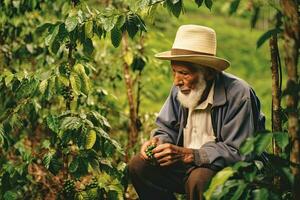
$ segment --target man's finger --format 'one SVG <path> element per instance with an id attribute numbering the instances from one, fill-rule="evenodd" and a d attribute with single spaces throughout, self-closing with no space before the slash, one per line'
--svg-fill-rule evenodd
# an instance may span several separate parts
<path id="1" fill-rule="evenodd" d="M 174 162 L 172 161 L 176 161 L 180 160 L 181 156 L 180 155 L 176 155 L 174 154 L 172 155 L 168 155 L 159 159 L 157 159 L 158 163 L 162 164 L 163 163 L 171 161 Z"/>
<path id="2" fill-rule="evenodd" d="M 175 159 L 173 160 L 169 160 L 165 162 L 159 163 L 160 166 L 168 166 L 173 164 L 179 161 L 181 159 Z"/>
<path id="3" fill-rule="evenodd" d="M 164 151 L 166 149 L 172 149 L 172 147 L 173 149 L 172 144 L 168 143 L 163 143 L 165 144 L 161 144 L 157 146 L 157 147 L 153 149 L 153 153 L 156 153 Z"/>

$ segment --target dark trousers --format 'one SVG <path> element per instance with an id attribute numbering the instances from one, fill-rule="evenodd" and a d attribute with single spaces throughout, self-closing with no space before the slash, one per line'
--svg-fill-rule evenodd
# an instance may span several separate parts
<path id="1" fill-rule="evenodd" d="M 206 188 L 207 183 L 208 183 L 216 172 L 208 168 L 201 167 L 197 167 L 190 165 L 184 164 L 179 162 L 169 166 L 164 167 L 151 165 L 149 162 L 142 159 L 140 155 L 135 155 L 137 156 L 133 157 L 128 166 L 129 171 L 129 175 L 131 179 L 133 185 L 140 199 L 141 200 L 172 200 L 176 199 L 173 193 L 186 193 L 187 200 L 199 200 L 203 199 L 203 194 Z"/>

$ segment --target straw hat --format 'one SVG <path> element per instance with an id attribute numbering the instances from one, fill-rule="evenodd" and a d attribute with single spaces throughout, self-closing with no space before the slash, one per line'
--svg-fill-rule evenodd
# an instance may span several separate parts
<path id="1" fill-rule="evenodd" d="M 216 57 L 216 34 L 214 30 L 210 28 L 204 26 L 194 25 L 181 25 L 178 30 L 171 50 L 164 52 L 156 54 L 155 57 L 160 59 L 167 60 L 183 61 L 188 62 L 199 64 L 202 66 L 207 67 L 213 68 L 219 71 L 224 70 L 230 66 L 230 62 L 222 58 Z"/>

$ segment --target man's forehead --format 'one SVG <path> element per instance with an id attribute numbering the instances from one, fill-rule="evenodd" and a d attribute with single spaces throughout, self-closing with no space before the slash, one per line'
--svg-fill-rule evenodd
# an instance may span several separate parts
<path id="1" fill-rule="evenodd" d="M 202 69 L 202 67 L 200 66 L 196 66 L 196 64 L 188 62 L 180 61 L 171 61 L 171 65 L 174 70 L 174 67 L 184 69 L 191 71 L 198 71 Z"/>

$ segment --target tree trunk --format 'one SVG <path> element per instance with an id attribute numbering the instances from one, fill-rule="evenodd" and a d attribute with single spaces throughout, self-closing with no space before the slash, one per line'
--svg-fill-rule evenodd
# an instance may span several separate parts
<path id="1" fill-rule="evenodd" d="M 286 69 L 288 77 L 286 88 L 287 97 L 286 98 L 286 102 L 288 114 L 288 131 L 290 136 L 291 142 L 291 146 L 290 161 L 298 165 L 300 164 L 300 142 L 299 119 L 297 108 L 299 97 L 298 86 L 298 79 L 297 68 L 299 52 L 299 39 L 300 29 L 298 9 L 298 4 L 296 0 L 281 0 L 280 2 L 282 7 L 285 18 L 284 19 L 284 43 L 285 61 Z M 291 167 L 294 178 L 295 176 L 293 191 L 295 199 L 300 199 L 300 170 L 298 166 L 292 165 Z"/>
<path id="2" fill-rule="evenodd" d="M 129 65 L 124 59 L 123 64 L 123 68 L 124 78 L 126 86 L 129 109 L 130 123 L 129 125 L 130 131 L 128 139 L 128 145 L 126 153 L 129 149 L 133 147 L 137 140 L 138 130 L 136 125 L 137 120 L 136 109 L 134 100 L 133 87 L 132 81 L 130 73 Z M 122 50 L 123 58 L 125 58 L 125 56 L 128 52 L 128 37 L 124 32 L 122 39 Z"/>
<path id="3" fill-rule="evenodd" d="M 270 48 L 271 58 L 271 62 L 272 82 L 272 132 L 281 132 L 282 130 L 282 124 L 280 115 L 281 109 L 281 78 L 280 80 L 281 75 L 279 73 L 279 68 L 280 62 L 278 58 L 279 58 L 279 54 L 277 40 L 277 35 L 273 36 L 272 36 L 269 42 Z M 279 155 L 280 151 L 280 150 L 273 139 L 273 152 L 275 155 Z"/>
<path id="4" fill-rule="evenodd" d="M 270 50 L 271 62 L 272 84 L 272 114 L 271 118 L 272 124 L 272 132 L 281 132 L 282 130 L 282 122 L 280 114 L 281 112 L 281 80 L 282 82 L 281 76 L 281 72 L 279 75 L 279 70 L 277 69 L 281 68 L 280 63 L 279 53 L 277 39 L 277 35 L 273 35 L 275 36 L 272 36 L 269 42 Z M 272 141 L 272 147 L 274 155 L 280 155 L 281 151 L 277 144 L 276 144 L 274 138 Z M 274 185 L 279 189 L 282 187 L 283 183 L 279 176 L 275 176 L 273 180 Z"/>
<path id="5" fill-rule="evenodd" d="M 140 131 L 140 129 L 142 125 L 140 121 L 139 114 L 141 99 L 142 82 L 141 80 L 142 74 L 143 69 L 139 70 L 139 71 L 137 75 L 137 89 L 136 106 L 136 114 L 138 118 L 138 128 Z M 144 57 L 144 36 L 142 35 L 140 39 L 139 46 L 140 44 L 139 53 L 141 55 L 138 55 Z"/>

